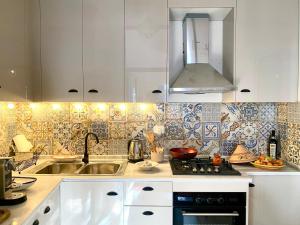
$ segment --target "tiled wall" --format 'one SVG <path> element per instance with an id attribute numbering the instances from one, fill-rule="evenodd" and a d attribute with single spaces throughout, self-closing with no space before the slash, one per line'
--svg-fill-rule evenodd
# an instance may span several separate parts
<path id="1" fill-rule="evenodd" d="M 282 103 L 278 105 L 278 126 L 281 136 L 281 142 L 282 150 L 284 154 L 283 155 L 287 161 L 296 166 L 300 168 L 300 103 Z"/>
<path id="2" fill-rule="evenodd" d="M 219 151 L 226 156 L 230 155 L 236 144 L 240 141 L 244 142 L 248 148 L 257 154 L 266 150 L 267 142 L 271 130 L 277 129 L 277 105 L 272 103 L 257 104 L 253 103 L 224 104 L 206 103 L 191 104 L 187 103 L 157 104 L 107 104 L 85 103 L 81 104 L 65 103 L 42 103 L 38 104 L 18 103 L 10 104 L 0 102 L 0 148 L 2 156 L 7 154 L 11 140 L 14 135 L 22 133 L 35 145 L 45 145 L 43 154 L 53 154 L 58 142 L 74 154 L 82 154 L 84 147 L 84 137 L 87 132 L 95 132 L 101 140 L 101 144 L 92 146 L 91 153 L 100 155 L 107 154 L 119 155 L 127 153 L 127 143 L 135 131 L 140 129 L 150 130 L 157 124 L 165 126 L 165 149 L 178 146 L 193 146 L 197 148 L 200 154 L 208 155 Z M 287 126 L 287 121 L 282 122 L 281 113 L 278 119 L 279 128 L 284 131 L 284 126 Z M 281 103 L 278 107 L 280 114 L 284 109 L 285 105 Z"/>

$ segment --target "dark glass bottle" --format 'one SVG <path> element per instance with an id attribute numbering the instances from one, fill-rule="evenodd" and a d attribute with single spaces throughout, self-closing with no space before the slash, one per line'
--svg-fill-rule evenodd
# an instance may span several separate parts
<path id="1" fill-rule="evenodd" d="M 268 152 L 268 156 L 274 159 L 278 158 L 278 145 L 275 133 L 275 130 L 272 130 L 271 135 L 269 141 Z"/>

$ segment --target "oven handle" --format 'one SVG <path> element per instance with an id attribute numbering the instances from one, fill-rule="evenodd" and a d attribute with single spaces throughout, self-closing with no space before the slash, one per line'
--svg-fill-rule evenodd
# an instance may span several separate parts
<path id="1" fill-rule="evenodd" d="M 185 216 L 206 216 L 213 217 L 217 216 L 230 217 L 238 217 L 239 215 L 239 213 L 235 211 L 232 213 L 202 213 L 188 212 L 188 213 L 184 211 L 182 211 L 182 215 Z"/>

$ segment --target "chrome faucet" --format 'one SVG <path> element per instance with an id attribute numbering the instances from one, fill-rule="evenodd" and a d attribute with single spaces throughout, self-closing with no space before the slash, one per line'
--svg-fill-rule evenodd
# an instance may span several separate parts
<path id="1" fill-rule="evenodd" d="M 86 163 L 85 164 L 89 163 L 88 147 L 88 138 L 91 134 L 92 135 L 96 138 L 97 145 L 99 143 L 99 139 L 95 133 L 87 133 L 85 137 L 85 147 L 84 156 L 82 160 L 82 162 Z"/>

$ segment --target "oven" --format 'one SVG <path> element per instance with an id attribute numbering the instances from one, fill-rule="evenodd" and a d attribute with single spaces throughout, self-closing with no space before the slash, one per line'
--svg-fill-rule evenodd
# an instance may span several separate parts
<path id="1" fill-rule="evenodd" d="M 221 193 L 209 192 L 205 193 L 189 192 L 184 192 L 180 193 L 176 192 L 177 193 L 173 193 L 173 208 L 173 225 L 246 225 L 246 193 L 241 192 L 229 193 Z"/>

